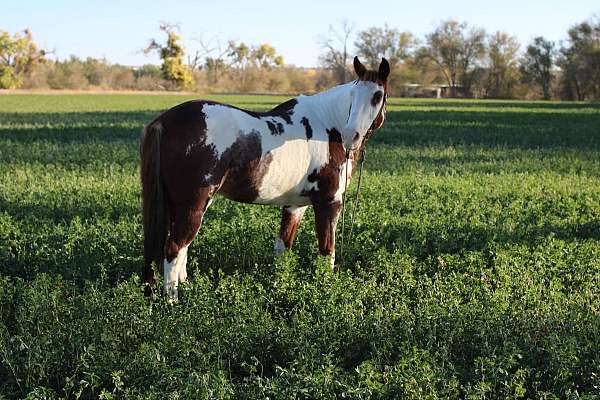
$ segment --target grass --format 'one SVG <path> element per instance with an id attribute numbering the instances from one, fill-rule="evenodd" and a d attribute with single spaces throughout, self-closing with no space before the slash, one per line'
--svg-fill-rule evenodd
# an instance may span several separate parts
<path id="1" fill-rule="evenodd" d="M 177 95 L 14 95 L 0 96 L 0 398 L 419 398 L 599 398 L 600 388 L 600 106 L 582 103 L 402 100 L 391 99 L 386 123 L 369 144 L 360 210 L 339 270 L 332 274 L 317 256 L 312 212 L 306 214 L 293 253 L 278 261 L 270 253 L 279 223 L 277 209 L 217 200 L 209 209 L 200 235 L 190 248 L 188 268 L 192 280 L 182 288 L 181 302 L 172 306 L 161 298 L 149 304 L 140 291 L 141 231 L 137 145 L 142 126 L 161 110 L 188 99 Z M 254 109 L 266 109 L 282 101 L 282 97 L 222 96 L 215 99 Z"/>

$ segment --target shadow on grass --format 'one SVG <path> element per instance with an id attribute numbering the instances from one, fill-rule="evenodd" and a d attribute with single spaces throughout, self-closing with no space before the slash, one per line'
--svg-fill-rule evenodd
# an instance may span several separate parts
<path id="1" fill-rule="evenodd" d="M 447 99 L 435 100 L 413 99 L 401 99 L 391 98 L 390 103 L 395 106 L 402 106 L 406 105 L 415 106 L 443 108 L 477 108 L 486 107 L 500 109 L 512 109 L 517 108 L 534 109 L 557 110 L 567 110 L 596 109 L 600 111 L 600 103 L 576 102 L 550 102 L 540 101 L 488 100 L 474 100 L 470 99 L 462 100 L 453 100 Z"/>
<path id="2" fill-rule="evenodd" d="M 498 150 L 498 158 L 510 162 L 513 155 L 503 155 L 501 149 L 571 149 L 597 152 L 600 148 L 600 115 L 585 113 L 483 112 L 456 113 L 441 111 L 390 111 L 384 129 L 377 133 L 370 145 L 444 147 L 456 145 L 476 145 L 485 149 Z M 102 169 L 110 164 L 137 163 L 138 143 L 142 127 L 159 113 L 153 111 L 107 112 L 18 114 L 0 113 L 0 145 L 11 150 L 0 152 L 0 162 L 10 166 L 14 163 L 35 163 L 61 165 L 65 167 L 84 166 L 100 161 Z M 111 250 L 121 238 L 115 234 L 114 240 L 94 244 L 84 243 L 77 246 L 77 257 L 60 257 L 60 248 L 67 244 L 63 236 L 41 234 L 37 237 L 20 237 L 22 247 L 3 251 L 0 264 L 8 266 L 6 274 L 30 278 L 37 272 L 46 270 L 67 276 L 75 274 L 73 268 L 88 268 L 92 272 L 76 272 L 77 276 L 94 279 L 99 275 L 93 267 L 99 265 L 114 271 L 136 272 L 140 264 L 141 244 L 119 243 L 119 253 Z M 433 227 L 425 231 L 417 231 L 411 226 L 393 225 L 378 233 L 384 246 L 408 248 L 409 253 L 422 257 L 442 253 L 454 253 L 466 250 L 481 250 L 491 242 L 502 243 L 522 242 L 533 245 L 550 234 L 566 240 L 583 239 L 600 240 L 600 222 L 593 221 L 579 226 L 566 225 L 527 229 L 515 233 L 499 232 L 491 227 L 460 229 L 442 235 Z M 269 230 L 263 225 L 238 214 L 233 206 L 223 213 L 214 214 L 209 210 L 208 219 L 214 218 L 227 224 L 203 228 L 195 246 L 202 255 L 198 261 L 189 261 L 198 268 L 208 265 L 222 265 L 225 271 L 243 270 L 272 260 L 271 247 L 276 230 Z M 100 207 L 100 211 L 90 203 L 81 203 L 66 210 L 53 206 L 24 205 L 0 199 L 0 209 L 16 219 L 27 217 L 56 224 L 66 222 L 76 217 L 99 218 L 116 222 L 137 217 L 138 204 Z M 466 157 L 452 162 L 467 163 L 490 160 L 483 156 Z M 418 159 L 426 164 L 451 162 L 443 158 Z M 530 103 L 536 107 L 567 107 L 561 104 Z M 314 258 L 314 253 L 306 247 L 301 257 Z M 52 224 L 43 222 L 43 231 L 52 231 Z M 481 105 L 458 102 L 458 106 L 472 107 Z M 43 249 L 57 247 L 46 256 Z M 567 104 L 572 108 L 583 108 L 584 105 Z M 496 107 L 496 103 L 483 103 L 487 106 Z M 96 229 L 111 229 L 108 225 Z M 439 104 L 448 107 L 448 101 Z M 113 276 L 123 276 L 121 272 Z"/>
<path id="3" fill-rule="evenodd" d="M 497 245 L 524 244 L 530 247 L 537 246 L 549 237 L 560 239 L 568 242 L 578 240 L 600 240 L 600 220 L 593 220 L 578 224 L 548 224 L 534 227 L 526 226 L 511 232 L 495 226 L 488 226 L 468 227 L 456 226 L 441 230 L 437 226 L 432 226 L 425 229 L 409 224 L 390 224 L 380 231 L 374 241 L 391 250 L 399 249 L 419 259 L 424 259 L 441 254 L 459 254 L 466 251 L 482 251 Z M 363 233 L 359 229 L 356 233 L 356 237 L 360 237 Z M 364 232 L 364 237 L 369 237 L 369 232 Z"/>
<path id="4" fill-rule="evenodd" d="M 375 147 L 379 145 L 421 147 L 478 146 L 484 149 L 575 149 L 596 152 L 600 150 L 600 114 L 566 113 L 480 112 L 457 113 L 440 109 L 440 111 L 390 111 L 384 128 L 377 132 L 368 146 Z M 111 158 L 116 164 L 124 160 L 111 153 L 121 152 L 129 162 L 137 162 L 137 147 L 143 126 L 158 114 L 154 111 L 128 112 L 40 113 L 0 113 L 0 143 L 11 150 L 0 153 L 0 161 L 8 162 L 53 164 L 71 167 L 78 162 L 82 167 L 98 159 L 110 164 Z M 557 107 L 562 104 L 549 104 Z"/>
<path id="5" fill-rule="evenodd" d="M 146 110 L 144 111 L 107 111 L 89 112 L 31 113 L 10 113 L 0 112 L 0 132 L 17 128 L 21 126 L 26 129 L 29 127 L 56 127 L 58 128 L 95 126 L 113 124 L 117 125 L 134 124 L 141 126 L 149 122 L 161 113 L 154 110 Z"/>
<path id="6" fill-rule="evenodd" d="M 103 204 L 98 204 L 90 202 L 82 201 L 70 203 L 66 206 L 60 203 L 48 204 L 39 203 L 35 204 L 23 204 L 17 201 L 10 201 L 0 196 L 0 209 L 7 213 L 16 221 L 34 219 L 46 223 L 51 221 L 54 224 L 67 223 L 75 218 L 80 218 L 86 220 L 91 220 L 99 218 L 116 222 L 123 219 L 130 219 L 140 215 L 141 211 L 141 206 L 136 203 L 122 202 L 109 204 L 109 200 Z"/>
<path id="7" fill-rule="evenodd" d="M 377 132 L 370 144 L 406 145 L 411 146 L 477 145 L 487 148 L 551 148 L 600 149 L 600 114 L 552 114 L 505 112 L 481 112 L 455 113 L 448 111 L 395 111 L 389 113 L 386 123 L 381 131 Z"/>

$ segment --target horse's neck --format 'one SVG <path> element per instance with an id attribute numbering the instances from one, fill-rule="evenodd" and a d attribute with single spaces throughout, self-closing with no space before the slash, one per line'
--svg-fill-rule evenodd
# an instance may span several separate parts
<path id="1" fill-rule="evenodd" d="M 326 129 L 335 128 L 341 132 L 345 126 L 348 118 L 351 101 L 350 94 L 352 82 L 334 87 L 323 92 L 318 93 L 311 96 L 305 96 L 306 101 L 311 111 L 323 125 Z"/>

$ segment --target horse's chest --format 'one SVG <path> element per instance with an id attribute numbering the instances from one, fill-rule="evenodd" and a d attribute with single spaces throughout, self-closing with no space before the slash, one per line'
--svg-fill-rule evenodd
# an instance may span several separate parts
<path id="1" fill-rule="evenodd" d="M 312 140 L 296 139 L 291 140 L 271 149 L 265 148 L 265 155 L 263 159 L 269 159 L 269 164 L 258 191 L 258 196 L 255 202 L 263 204 L 290 205 L 310 205 L 310 198 L 305 194 L 316 189 L 317 183 L 308 178 L 311 173 L 322 168 L 328 161 L 328 148 L 326 142 Z"/>

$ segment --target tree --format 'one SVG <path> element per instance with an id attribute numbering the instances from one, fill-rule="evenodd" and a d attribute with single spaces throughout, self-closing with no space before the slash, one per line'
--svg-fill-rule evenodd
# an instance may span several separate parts
<path id="1" fill-rule="evenodd" d="M 600 19 L 586 21 L 576 25 L 569 30 L 568 35 L 568 44 L 561 49 L 561 55 L 559 63 L 563 71 L 562 80 L 563 96 L 568 99 L 586 100 L 587 99 L 600 99 Z"/>
<path id="2" fill-rule="evenodd" d="M 243 42 L 230 41 L 228 46 L 227 57 L 227 63 L 231 74 L 235 75 L 238 84 L 237 89 L 243 91 L 247 91 L 256 90 L 260 82 L 253 82 L 252 77 L 256 77 L 262 73 L 270 70 L 274 68 L 283 66 L 284 61 L 282 56 L 277 54 L 276 49 L 268 44 L 262 44 L 255 46 L 249 45 Z"/>
<path id="3" fill-rule="evenodd" d="M 256 47 L 252 48 L 251 54 L 252 58 L 257 65 L 262 68 L 267 68 L 282 66 L 284 62 L 283 56 L 277 54 L 275 48 L 267 44 L 263 43 Z"/>
<path id="4" fill-rule="evenodd" d="M 224 46 L 219 38 L 215 36 L 212 40 L 206 41 L 202 38 L 197 39 L 196 41 L 200 46 L 200 50 L 197 50 L 193 58 L 188 60 L 188 64 L 192 70 L 196 69 L 205 71 L 206 80 L 209 86 L 217 85 L 227 68 L 225 58 L 229 51 L 229 47 Z"/>
<path id="5" fill-rule="evenodd" d="M 528 46 L 521 62 L 521 71 L 526 82 L 532 82 L 540 85 L 545 101 L 551 98 L 552 70 L 555 62 L 555 42 L 549 41 L 542 37 L 536 37 Z"/>
<path id="6" fill-rule="evenodd" d="M 27 29 L 21 34 L 17 33 L 12 37 L 8 32 L 0 30 L 0 88 L 12 89 L 21 87 L 24 77 L 33 70 L 35 66 L 45 61 L 46 52 L 37 48 L 36 44 L 33 41 L 31 32 Z"/>
<path id="7" fill-rule="evenodd" d="M 487 97 L 498 98 L 512 98 L 514 88 L 518 82 L 519 67 L 517 55 L 519 50 L 519 44 L 517 39 L 504 32 L 498 31 L 488 37 L 488 55 L 487 78 L 485 84 L 485 88 Z"/>
<path id="8" fill-rule="evenodd" d="M 226 70 L 227 66 L 225 62 L 222 57 L 206 57 L 204 64 L 204 68 L 206 72 L 206 78 L 209 85 L 216 85 L 219 81 L 222 74 L 224 70 Z"/>
<path id="9" fill-rule="evenodd" d="M 330 25 L 328 38 L 322 41 L 323 52 L 320 57 L 320 63 L 325 67 L 329 69 L 333 72 L 335 81 L 339 84 L 346 83 L 349 75 L 347 70 L 349 57 L 349 50 L 348 48 L 350 39 L 354 31 L 354 25 L 347 20 L 343 20 L 339 30 Z"/>
<path id="10" fill-rule="evenodd" d="M 276 49 L 268 44 L 261 44 L 257 46 L 250 46 L 243 42 L 237 43 L 234 41 L 230 41 L 229 43 L 227 55 L 230 59 L 230 64 L 235 67 L 240 68 L 254 67 L 267 68 L 282 66 L 284 61 L 282 56 L 277 54 Z"/>
<path id="11" fill-rule="evenodd" d="M 150 43 L 144 51 L 147 53 L 154 51 L 158 52 L 162 62 L 161 68 L 163 76 L 166 80 L 174 83 L 179 88 L 191 88 L 194 84 L 194 79 L 190 67 L 184 64 L 183 59 L 185 52 L 183 47 L 180 43 L 180 36 L 176 33 L 178 26 L 166 23 L 161 23 L 160 28 L 167 36 L 167 40 L 165 44 L 160 43 L 154 39 L 151 39 Z"/>
<path id="12" fill-rule="evenodd" d="M 357 55 L 365 60 L 372 66 L 377 66 L 383 57 L 387 59 L 392 70 L 410 56 L 416 43 L 415 37 L 409 32 L 401 32 L 397 29 L 393 28 L 389 28 L 386 24 L 383 28 L 379 27 L 372 27 L 360 32 L 357 39 L 354 43 L 357 51 Z"/>
<path id="13" fill-rule="evenodd" d="M 473 72 L 478 61 L 482 59 L 485 54 L 485 30 L 477 28 L 472 28 L 467 32 L 468 26 L 466 22 L 461 23 L 451 20 L 443 21 L 435 31 L 426 36 L 427 46 L 421 49 L 420 56 L 431 59 L 438 65 L 450 88 L 452 97 L 456 97 L 458 85 L 462 86 L 464 94 L 469 94 L 473 78 Z"/>

